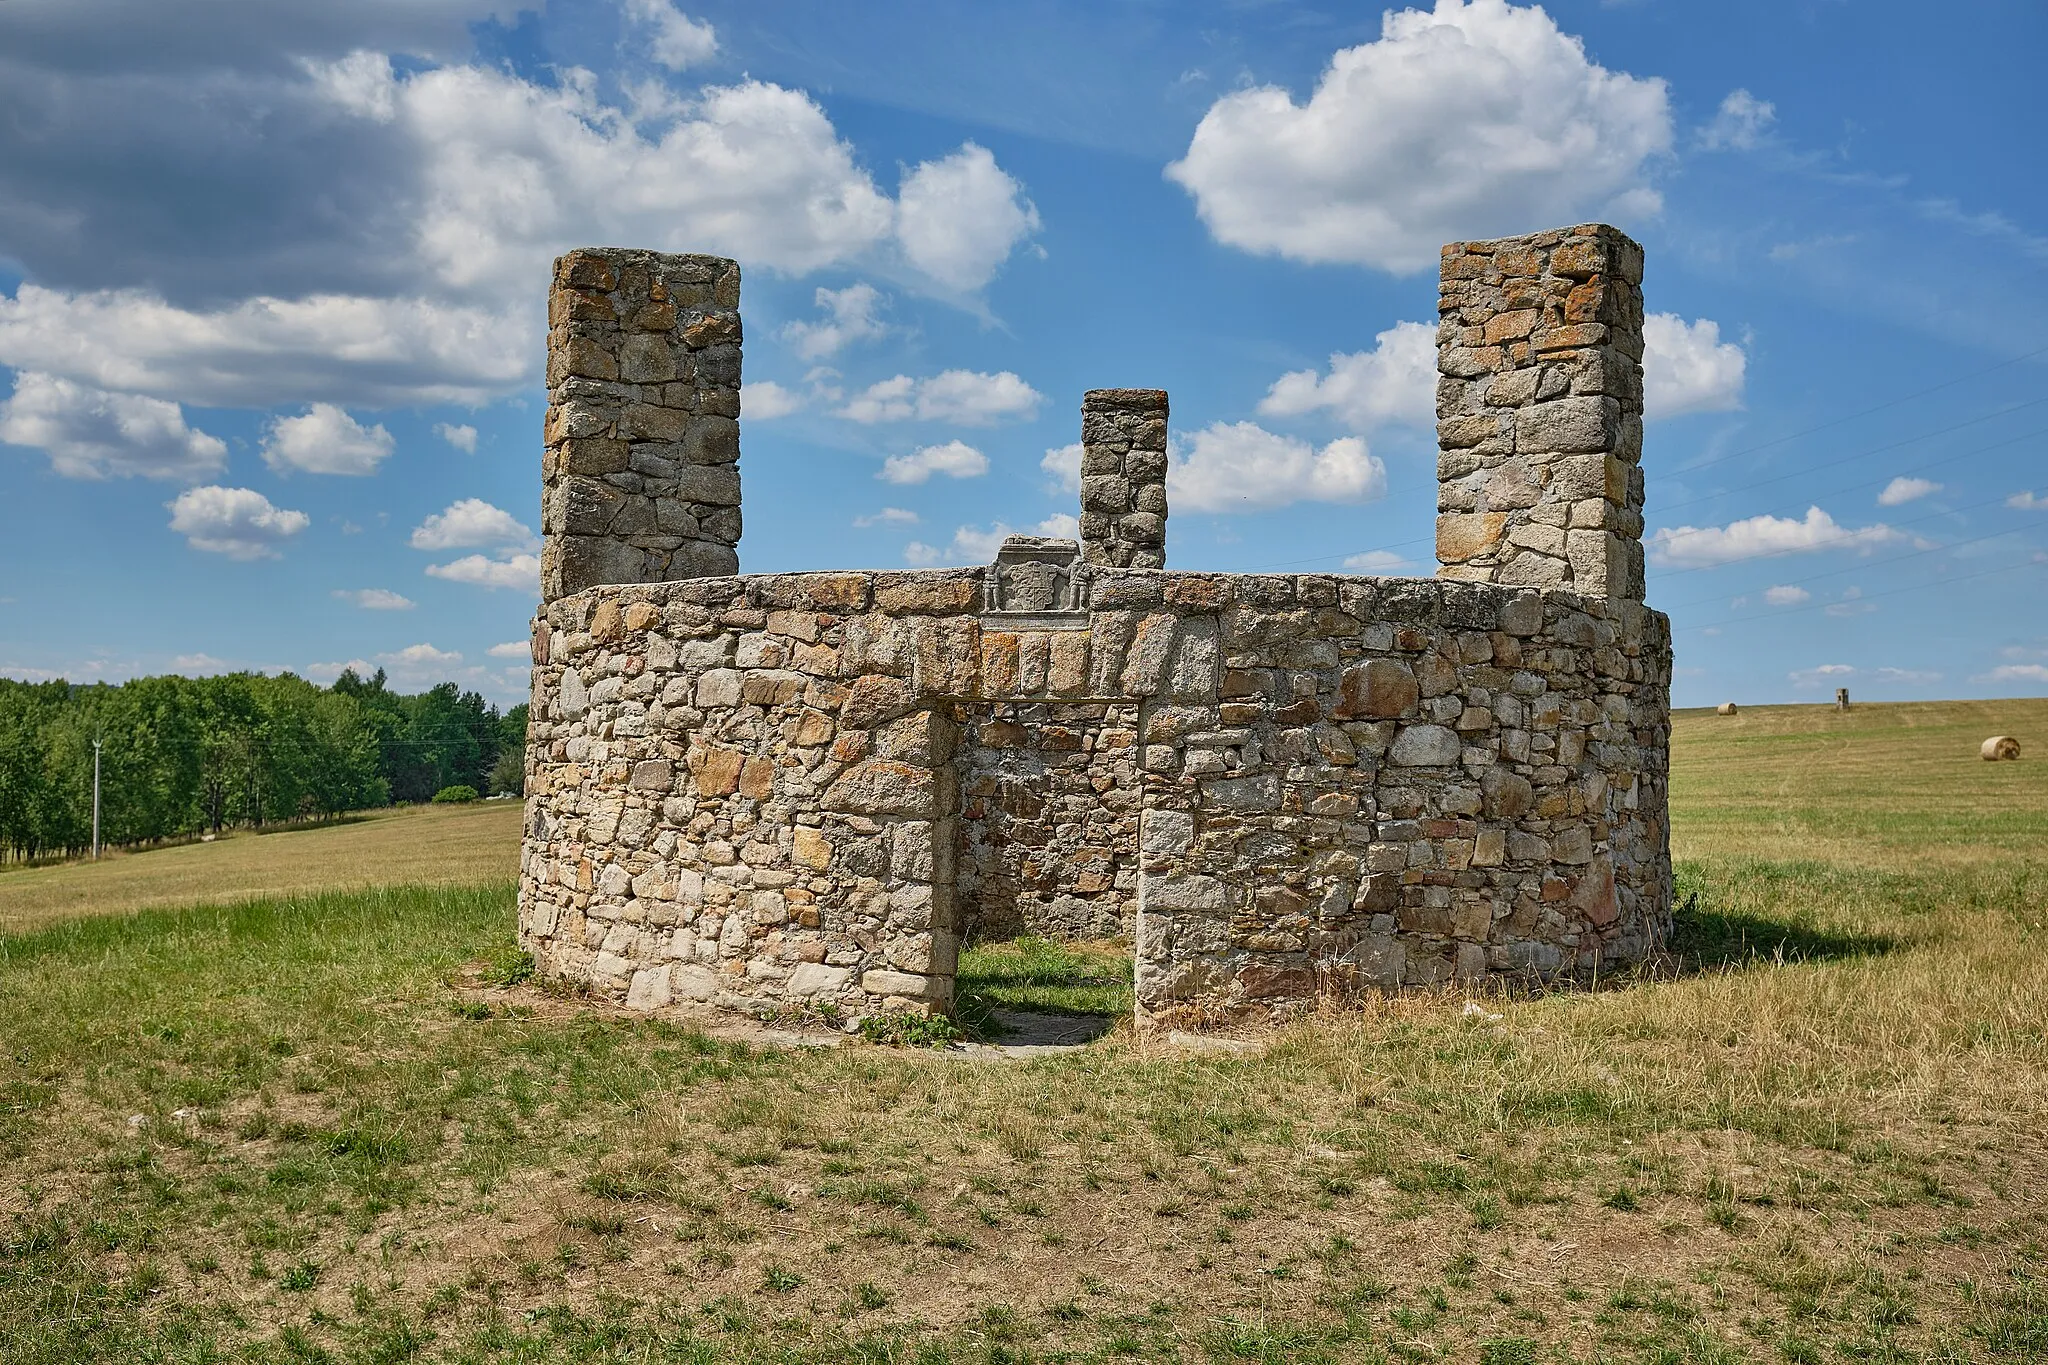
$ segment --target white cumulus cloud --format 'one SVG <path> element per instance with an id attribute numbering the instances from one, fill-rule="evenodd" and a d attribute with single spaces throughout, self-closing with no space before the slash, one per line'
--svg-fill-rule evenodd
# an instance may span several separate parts
<path id="1" fill-rule="evenodd" d="M 1824 664 L 1813 668 L 1793 671 L 1787 676 L 1795 685 L 1805 688 L 1825 686 L 1839 686 L 1858 673 L 1854 666 L 1843 664 Z"/>
<path id="2" fill-rule="evenodd" d="M 1940 483 L 1917 477 L 1900 476 L 1892 479 L 1877 496 L 1878 505 L 1889 507 L 1905 504 L 1939 491 L 1944 487 Z"/>
<path id="3" fill-rule="evenodd" d="M 478 432 L 474 425 L 462 424 L 438 423 L 433 428 L 434 433 L 451 446 L 469 454 L 474 454 L 477 448 Z"/>
<path id="4" fill-rule="evenodd" d="M 492 645 L 487 651 L 488 655 L 495 658 L 507 658 L 530 659 L 532 651 L 531 641 L 525 640 L 515 640 Z"/>
<path id="5" fill-rule="evenodd" d="M 947 157 L 919 163 L 904 179 L 899 189 L 897 234 L 903 253 L 912 266 L 951 291 L 964 294 L 982 288 L 1018 244 L 1040 228 L 1040 217 L 1019 182 L 1000 169 L 990 151 L 969 141 Z"/>
<path id="6" fill-rule="evenodd" d="M 1762 595 L 1766 604 L 1773 606 L 1792 606 L 1810 601 L 1812 595 L 1808 589 L 1795 585 L 1775 585 L 1765 589 Z"/>
<path id="7" fill-rule="evenodd" d="M 1980 676 L 1979 681 L 2000 682 L 2031 682 L 2048 684 L 2048 665 L 2038 664 L 2006 664 L 1996 666 L 1988 673 Z"/>
<path id="8" fill-rule="evenodd" d="M 852 398 L 837 414 L 862 425 L 915 420 L 955 422 L 964 425 L 992 425 L 1004 419 L 1030 419 L 1044 397 L 1013 372 L 986 373 L 955 369 L 925 378 L 898 375 L 874 384 Z"/>
<path id="9" fill-rule="evenodd" d="M 921 447 L 909 453 L 888 457 L 878 477 L 888 482 L 901 485 L 922 484 L 936 473 L 957 479 L 975 477 L 986 473 L 989 467 L 986 455 L 956 439 L 943 444 Z"/>
<path id="10" fill-rule="evenodd" d="M 307 529 L 311 519 L 303 512 L 275 507 L 263 494 L 251 489 L 208 485 L 189 489 L 167 505 L 172 514 L 170 529 L 186 537 L 193 548 L 241 560 L 278 557 L 280 545 Z"/>
<path id="11" fill-rule="evenodd" d="M 516 554 L 497 559 L 481 554 L 471 554 L 445 564 L 428 565 L 425 572 L 430 576 L 492 589 L 518 589 L 537 592 L 540 576 L 540 559 L 535 554 Z"/>
<path id="12" fill-rule="evenodd" d="M 1078 494 L 1080 487 L 1083 446 L 1078 442 L 1047 450 L 1041 458 L 1041 467 L 1050 477 L 1050 490 Z"/>
<path id="13" fill-rule="evenodd" d="M 1516 7 L 1501 0 L 1438 0 L 1434 10 L 1387 11 L 1379 40 L 1338 51 L 1305 104 L 1281 87 L 1259 86 L 1223 96 L 1204 115 L 1183 158 L 1166 171 L 1193 195 L 1202 221 L 1223 244 L 1304 261 L 1357 263 L 1406 274 L 1434 265 L 1442 242 L 1527 230 L 1529 226 L 1654 213 L 1661 201 L 1648 182 L 1649 163 L 1672 147 L 1672 125 L 1665 82 L 1612 72 L 1589 60 L 1581 40 L 1561 32 L 1542 7 Z"/>
<path id="14" fill-rule="evenodd" d="M 108 102 L 64 102 L 60 75 L 39 72 L 0 107 L 48 107 L 52 145 L 162 144 L 158 178 L 192 188 L 162 205 L 171 228 L 144 235 L 89 179 L 0 167 L 0 197 L 40 205 L 31 240 L 10 240 L 10 253 L 35 277 L 45 259 L 84 279 L 86 259 L 133 262 L 106 288 L 24 285 L 0 301 L 0 362 L 102 388 L 203 405 L 268 407 L 315 402 L 363 406 L 487 401 L 535 380 L 545 324 L 539 283 L 565 243 L 626 240 L 662 250 L 713 250 L 789 274 L 856 262 L 907 263 L 935 292 L 958 297 L 983 286 L 1037 221 L 1013 180 L 973 143 L 906 173 L 900 200 L 883 192 L 819 105 L 806 93 L 755 80 L 702 88 L 652 110 L 605 102 L 595 74 L 567 65 L 534 82 L 500 66 L 394 64 L 380 52 L 360 52 L 177 86 L 110 85 Z M 225 227 L 247 251 L 176 255 L 166 243 L 216 237 L 236 200 L 324 204 L 322 214 L 277 214 L 274 225 L 244 208 Z"/>
<path id="15" fill-rule="evenodd" d="M 411 610 L 416 604 L 411 600 L 398 593 L 383 588 L 369 588 L 352 590 L 336 589 L 332 595 L 366 610 Z"/>
<path id="16" fill-rule="evenodd" d="M 226 464 L 227 445 L 216 437 L 188 426 L 178 403 L 131 394 L 111 393 L 60 377 L 24 370 L 16 374 L 12 396 L 0 406 L 0 442 L 44 450 L 58 475 L 84 479 L 132 476 L 172 479 L 195 479 L 218 473 Z"/>
<path id="17" fill-rule="evenodd" d="M 1386 494 L 1385 465 L 1356 437 L 1339 438 L 1318 449 L 1302 439 L 1271 433 L 1251 422 L 1217 423 L 1178 441 L 1167 472 L 1169 503 L 1175 510 L 1224 513 L 1262 510 L 1304 501 L 1358 503 L 1371 501 Z"/>
<path id="18" fill-rule="evenodd" d="M 772 420 L 789 415 L 801 409 L 804 404 L 802 395 L 787 387 L 771 381 L 747 381 L 742 388 L 742 418 L 760 421 Z"/>
<path id="19" fill-rule="evenodd" d="M 1841 526 L 1824 510 L 1812 505 L 1803 520 L 1764 515 L 1734 521 L 1725 527 L 1694 527 L 1660 528 L 1649 540 L 1650 555 L 1658 564 L 1682 567 L 1704 567 L 1754 558 L 1833 549 L 1869 549 L 1906 538 L 1899 531 L 1882 523 L 1854 529 Z"/>
<path id="20" fill-rule="evenodd" d="M 1289 372 L 1273 383 L 1257 410 L 1268 417 L 1293 417 L 1320 410 L 1327 411 L 1353 431 L 1368 432 L 1391 421 L 1426 427 L 1433 422 L 1437 374 L 1436 327 L 1405 320 L 1376 335 L 1373 350 L 1331 355 L 1327 375 L 1308 370 Z"/>
<path id="21" fill-rule="evenodd" d="M 295 470 L 312 473 L 357 476 L 374 474 L 379 464 L 393 453 L 396 441 L 381 424 L 365 428 L 338 405 L 316 402 L 301 416 L 272 418 L 262 445 L 262 457 L 271 468 L 283 474 Z"/>
<path id="22" fill-rule="evenodd" d="M 1746 89 L 1737 88 L 1724 97 L 1713 120 L 1699 131 L 1699 145 L 1706 150 L 1752 150 L 1760 144 L 1776 117 L 1774 104 L 1757 98 Z"/>
<path id="23" fill-rule="evenodd" d="M 1746 371 L 1746 354 L 1738 344 L 1721 341 L 1718 322 L 1702 318 L 1689 323 L 1674 313 L 1653 313 L 1644 318 L 1644 414 L 1646 418 L 1670 417 L 1688 412 L 1732 410 L 1741 407 Z"/>
<path id="24" fill-rule="evenodd" d="M 873 286 L 863 281 L 837 291 L 822 287 L 815 290 L 814 301 L 822 316 L 814 321 L 792 321 L 782 328 L 781 335 L 803 359 L 816 361 L 829 357 L 856 341 L 879 339 L 888 330 L 876 315 L 883 298 Z"/>
<path id="25" fill-rule="evenodd" d="M 481 499 L 472 497 L 456 501 L 441 512 L 430 515 L 410 533 L 410 543 L 413 548 L 430 551 L 487 546 L 521 550 L 535 549 L 538 543 L 530 529 L 508 512 Z"/>
<path id="26" fill-rule="evenodd" d="M 2031 490 L 2023 490 L 2006 498 L 2006 506 L 2018 510 L 2041 510 L 2048 509 L 2048 495 L 2037 495 Z"/>
<path id="27" fill-rule="evenodd" d="M 627 18 L 647 31 L 649 55 L 661 65 L 676 72 L 706 62 L 716 54 L 718 46 L 714 28 L 708 23 L 692 19 L 678 10 L 671 0 L 625 0 L 624 11 Z"/>
<path id="28" fill-rule="evenodd" d="M 891 506 L 885 507 L 875 513 L 854 518 L 853 527 L 864 529 L 880 525 L 916 525 L 921 520 L 917 513 L 911 510 Z"/>

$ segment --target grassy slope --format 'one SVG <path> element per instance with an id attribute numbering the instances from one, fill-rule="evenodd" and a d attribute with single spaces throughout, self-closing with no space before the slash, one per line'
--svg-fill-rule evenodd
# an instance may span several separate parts
<path id="1" fill-rule="evenodd" d="M 237 831 L 213 843 L 192 843 L 133 853 L 110 852 L 102 861 L 0 871 L 0 933 L 18 932 L 81 914 L 121 912 L 146 907 L 385 885 L 474 883 L 516 876 L 521 810 L 519 802 L 481 802 L 470 805 L 417 806 L 372 812 L 336 825 L 261 833 Z"/>
<path id="2" fill-rule="evenodd" d="M 2036 1270 L 2048 1229 L 2048 765 L 1956 759 L 1996 729 L 2048 756 L 2048 703 L 1681 717 L 1673 794 L 1684 884 L 1701 897 L 1687 946 L 1721 968 L 1603 993 L 1481 1003 L 1413 998 L 1291 1029 L 1261 1057 L 1189 1057 L 1117 1042 L 1031 1065 L 976 1064 L 875 1049 L 800 1055 L 747 1051 L 679 1028 L 556 1004 L 483 1010 L 453 985 L 466 962 L 509 954 L 510 887 L 411 888 L 70 921 L 0 941 L 0 1360 L 82 1360 L 1376 1360 L 2048 1359 L 2048 1291 Z M 988 963 L 989 992 L 1064 990 L 1028 952 Z"/>

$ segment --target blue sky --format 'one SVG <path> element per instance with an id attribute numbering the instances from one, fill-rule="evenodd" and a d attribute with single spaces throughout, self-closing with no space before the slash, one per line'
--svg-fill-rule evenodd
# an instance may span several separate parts
<path id="1" fill-rule="evenodd" d="M 1947 7 L 1833 3 L 1436 3 L 1432 11 L 1279 3 L 924 3 L 372 0 L 359 4 L 12 0 L 0 22 L 0 675 L 86 679 L 252 667 L 330 678 L 344 664 L 382 666 L 408 688 L 451 677 L 506 704 L 524 696 L 523 644 L 536 586 L 543 299 L 549 258 L 583 244 L 734 254 L 745 268 L 744 570 L 983 562 L 1004 530 L 1066 530 L 1082 390 L 1147 385 L 1171 391 L 1175 437 L 1169 560 L 1177 568 L 1433 572 L 1434 448 L 1429 413 L 1436 244 L 1600 218 L 1647 246 L 1649 599 L 1675 620 L 1679 705 L 1824 698 L 1841 685 L 1866 698 L 2048 695 L 2048 190 L 2038 172 L 2048 11 L 2028 0 Z"/>

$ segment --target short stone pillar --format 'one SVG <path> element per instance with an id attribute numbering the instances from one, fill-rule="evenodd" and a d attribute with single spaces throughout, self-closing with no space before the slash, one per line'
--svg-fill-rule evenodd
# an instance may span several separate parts
<path id="1" fill-rule="evenodd" d="M 1440 576 L 1641 601 L 1644 596 L 1642 537 L 1642 248 L 1614 227 L 1587 225 L 1492 241 L 1453 243 L 1442 248 L 1437 400 L 1440 492 L 1437 543 Z"/>
<path id="2" fill-rule="evenodd" d="M 556 259 L 550 296 L 543 504 L 542 599 L 548 602 L 597 584 L 631 584 L 735 574 L 741 526 L 738 421 L 741 377 L 740 271 L 735 261 L 719 257 L 585 247 Z"/>
<path id="3" fill-rule="evenodd" d="M 1083 399 L 1080 533 L 1083 563 L 1122 568 L 1165 568 L 1165 549 L 1168 400 L 1166 391 L 1143 389 L 1088 390 Z"/>

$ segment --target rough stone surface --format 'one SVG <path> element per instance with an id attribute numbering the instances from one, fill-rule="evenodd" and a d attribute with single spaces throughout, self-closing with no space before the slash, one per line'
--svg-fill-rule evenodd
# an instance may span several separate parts
<path id="1" fill-rule="evenodd" d="M 544 424 L 542 598 L 549 601 L 595 585 L 662 581 L 737 573 L 740 520 L 739 434 L 741 343 L 738 265 L 720 257 L 592 248 L 569 252 L 555 262 L 549 305 L 548 406 Z"/>
<path id="2" fill-rule="evenodd" d="M 1502 306 L 1445 331 L 1446 380 L 1506 375 L 1518 405 L 1445 458 L 1494 443 L 1499 456 L 1457 517 L 1479 517 L 1435 579 L 1177 573 L 1135 563 L 1139 550 L 1164 548 L 1083 519 L 1083 542 L 1013 541 L 987 569 L 750 575 L 602 584 L 549 595 L 535 624 L 519 935 L 542 969 L 639 1009 L 700 1000 L 761 1013 L 949 1009 L 959 947 L 968 934 L 1132 935 L 1140 1017 L 1151 1022 L 1300 1009 L 1322 995 L 1438 983 L 1492 972 L 1565 979 L 1642 959 L 1669 928 L 1672 895 L 1666 804 L 1671 658 L 1668 620 L 1626 590 L 1625 533 L 1579 527 L 1551 490 L 1619 487 L 1640 507 L 1640 478 L 1612 475 L 1640 395 L 1575 388 L 1583 369 L 1552 378 L 1549 358 L 1578 346 L 1612 377 L 1597 329 L 1625 329 L 1641 300 L 1592 287 L 1640 279 L 1639 253 L 1612 229 L 1575 229 L 1446 254 L 1445 282 L 1494 289 Z M 1107 390 L 1084 408 L 1085 479 L 1098 478 L 1096 502 L 1164 473 L 1164 395 Z M 603 355 L 635 374 L 681 364 L 677 351 L 621 342 Z M 1529 419 L 1549 459 L 1514 464 L 1521 412 L 1562 403 Z M 587 335 L 557 337 L 550 381 L 564 352 L 599 370 Z M 618 252 L 557 273 L 579 289 Z M 1488 370 L 1469 351 L 1544 357 Z M 1120 504 L 1163 525 L 1163 496 Z M 1573 545 L 1580 532 L 1607 537 L 1589 558 Z M 651 293 L 631 316 L 663 321 Z"/>
<path id="3" fill-rule="evenodd" d="M 1083 562 L 1121 568 L 1164 568 L 1165 550 L 1168 396 L 1164 391 L 1143 389 L 1090 390 L 1083 398 L 1081 494 L 1081 539 Z"/>
<path id="4" fill-rule="evenodd" d="M 1642 533 L 1642 249 L 1611 226 L 1587 225 L 1494 241 L 1453 243 L 1443 248 L 1439 300 L 1439 480 L 1438 555 L 1444 577 L 1639 600 L 1644 596 Z"/>

